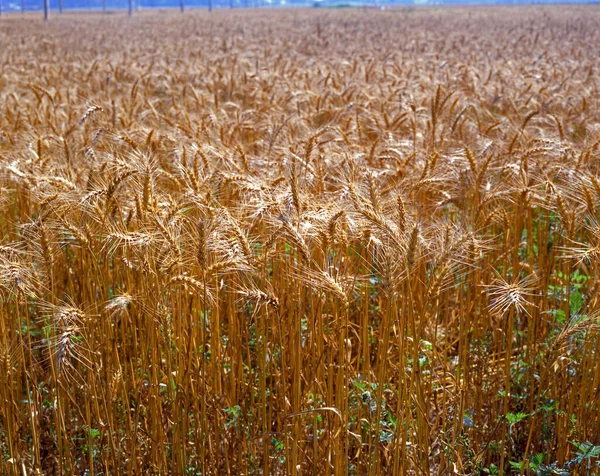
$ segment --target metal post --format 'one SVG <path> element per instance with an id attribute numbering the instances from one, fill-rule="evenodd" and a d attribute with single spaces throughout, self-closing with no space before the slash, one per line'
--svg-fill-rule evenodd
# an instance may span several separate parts
<path id="1" fill-rule="evenodd" d="M 184 11 L 184 0 L 180 0 L 180 11 L 183 15 Z"/>
<path id="2" fill-rule="evenodd" d="M 48 21 L 49 17 L 49 0 L 43 0 L 44 14 L 44 20 L 47 21 Z"/>
<path id="3" fill-rule="evenodd" d="M 128 15 L 131 16 L 132 16 L 133 6 L 133 0 L 129 0 L 129 8 Z"/>

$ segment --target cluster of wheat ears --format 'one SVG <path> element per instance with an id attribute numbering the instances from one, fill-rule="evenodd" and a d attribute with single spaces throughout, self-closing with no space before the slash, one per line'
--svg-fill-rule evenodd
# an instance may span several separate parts
<path id="1" fill-rule="evenodd" d="M 147 13 L 128 20 L 124 15 L 64 15 L 45 25 L 36 17 L 3 17 L 0 25 L 0 471 L 4 474 L 477 474 L 533 473 L 532 466 L 585 474 L 593 460 L 573 460 L 577 443 L 600 444 L 599 286 L 600 242 L 600 79 L 595 45 L 600 45 L 600 11 L 588 7 L 438 10 L 229 12 Z"/>

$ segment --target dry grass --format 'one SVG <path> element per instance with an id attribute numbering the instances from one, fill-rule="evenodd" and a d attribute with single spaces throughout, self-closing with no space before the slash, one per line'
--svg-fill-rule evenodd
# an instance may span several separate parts
<path id="1" fill-rule="evenodd" d="M 590 6 L 436 10 L 228 12 L 169 14 L 55 16 L 47 26 L 38 18 L 9 16 L 0 22 L 0 366 L 0 471 L 7 474 L 443 474 L 508 473 L 523 461 L 521 472 L 535 473 L 541 453 L 546 464 L 584 475 L 593 458 L 576 462 L 576 442 L 600 445 L 599 284 L 600 118 L 597 50 L 600 40 L 600 12 Z"/>

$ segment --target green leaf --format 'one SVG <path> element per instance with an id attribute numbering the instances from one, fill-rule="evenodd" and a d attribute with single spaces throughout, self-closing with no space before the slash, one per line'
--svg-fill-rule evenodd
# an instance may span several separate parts
<path id="1" fill-rule="evenodd" d="M 600 456 L 600 446 L 593 445 L 593 443 L 587 441 L 583 443 L 577 442 L 570 442 L 578 449 L 578 455 L 586 459 L 594 458 Z"/>
<path id="2" fill-rule="evenodd" d="M 523 462 L 519 462 L 511 461 L 509 463 L 510 465 L 513 469 L 522 470 L 523 466 Z"/>
<path id="3" fill-rule="evenodd" d="M 544 461 L 545 457 L 545 454 L 543 453 L 538 453 L 531 457 L 530 461 L 531 463 L 536 465 L 537 466 L 541 465 Z"/>
<path id="4" fill-rule="evenodd" d="M 387 418 L 393 429 L 396 429 L 397 423 L 397 419 L 391 412 L 387 414 Z"/>
<path id="5" fill-rule="evenodd" d="M 557 323 L 561 325 L 564 325 L 566 321 L 566 316 L 565 312 L 561 309 L 556 309 L 558 310 L 553 311 L 554 317 Z"/>
<path id="6" fill-rule="evenodd" d="M 515 414 L 516 413 L 510 413 L 510 412 L 506 414 L 506 418 L 510 425 L 512 426 L 521 421 L 529 416 L 529 414 L 524 413 L 520 412 Z"/>
<path id="7" fill-rule="evenodd" d="M 582 294 L 579 290 L 574 290 L 576 291 L 573 291 L 570 297 L 570 301 L 569 306 L 571 314 L 576 314 L 580 311 L 583 306 L 584 302 L 584 298 Z"/>

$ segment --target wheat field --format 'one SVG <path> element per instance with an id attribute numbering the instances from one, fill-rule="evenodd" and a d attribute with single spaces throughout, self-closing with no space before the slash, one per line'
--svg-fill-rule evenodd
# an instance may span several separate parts
<path id="1" fill-rule="evenodd" d="M 313 10 L 173 12 L 56 15 L 45 25 L 37 15 L 1 17 L 0 31 L 0 473 L 17 475 L 226 474 L 402 475 L 413 474 L 598 474 L 600 452 L 599 269 L 600 261 L 600 77 L 597 48 L 600 43 L 600 11 L 595 6 L 487 8 L 410 8 L 379 10 Z"/>

